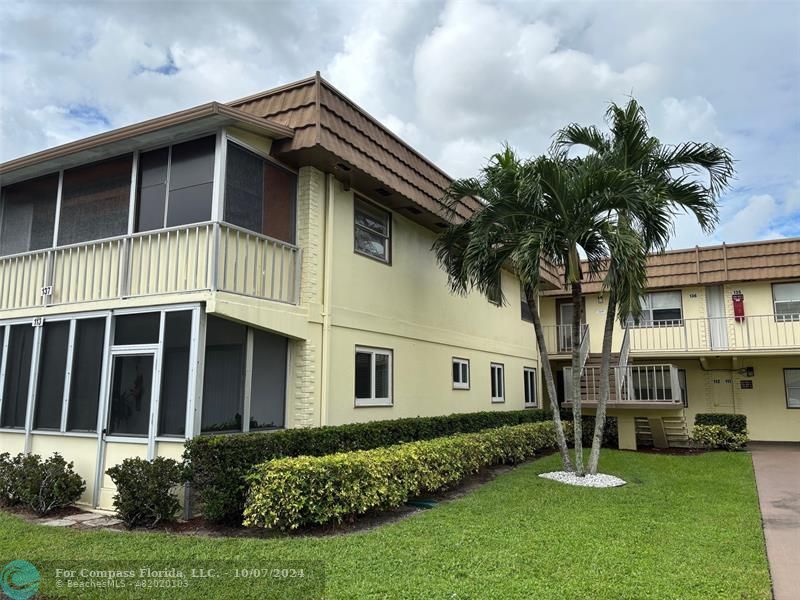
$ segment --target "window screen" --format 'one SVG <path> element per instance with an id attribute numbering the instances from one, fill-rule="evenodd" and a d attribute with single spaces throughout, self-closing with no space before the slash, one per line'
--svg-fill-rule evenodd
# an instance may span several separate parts
<path id="1" fill-rule="evenodd" d="M 105 348 L 105 318 L 77 319 L 75 334 L 67 427 L 68 430 L 89 432 L 96 431 L 103 359 Z"/>
<path id="2" fill-rule="evenodd" d="M 286 395 L 287 339 L 273 334 L 258 330 L 253 330 L 253 351 L 250 420 L 250 430 L 284 427 Z"/>
<path id="3" fill-rule="evenodd" d="M 295 243 L 295 227 L 296 193 L 297 178 L 295 174 L 268 161 L 264 161 L 264 223 L 263 234 L 290 243 Z"/>
<path id="4" fill-rule="evenodd" d="M 153 355 L 114 356 L 109 421 L 109 434 L 113 435 L 136 436 L 146 436 L 148 432 L 152 394 L 153 369 L 154 361 Z"/>
<path id="5" fill-rule="evenodd" d="M 788 283 L 772 284 L 776 320 L 781 321 L 795 321 L 800 320 L 800 281 L 793 283 Z"/>
<path id="6" fill-rule="evenodd" d="M 391 217 L 389 213 L 362 201 L 356 200 L 354 212 L 354 229 L 355 251 L 360 253 L 385 262 L 389 262 L 390 258 Z"/>
<path id="7" fill-rule="evenodd" d="M 34 429 L 60 429 L 63 400 L 70 324 L 67 320 L 56 322 L 46 322 L 43 327 L 42 347 L 39 367 L 34 422 Z"/>
<path id="8" fill-rule="evenodd" d="M 186 409 L 188 397 L 189 367 L 192 315 L 191 311 L 180 311 L 165 313 L 165 325 L 161 390 L 159 405 L 160 412 L 158 434 L 183 436 L 185 432 Z"/>
<path id="9" fill-rule="evenodd" d="M 156 312 L 144 313 L 120 315 L 115 318 L 114 339 L 114 345 L 127 345 L 150 344 L 158 343 L 159 339 L 160 323 L 160 313 Z"/>
<path id="10" fill-rule="evenodd" d="M 207 221 L 211 219 L 215 141 L 214 135 L 175 145 L 171 149 L 169 181 L 169 196 L 167 202 L 167 227 Z"/>
<path id="11" fill-rule="evenodd" d="M 58 239 L 59 246 L 101 239 L 127 234 L 132 162 L 132 154 L 121 157 L 68 170 L 64 172 Z"/>
<path id="12" fill-rule="evenodd" d="M 246 342 L 246 326 L 209 315 L 207 322 L 202 417 L 202 432 L 242 431 L 242 424 L 244 393 L 244 377 Z"/>
<path id="13" fill-rule="evenodd" d="M 800 409 L 800 369 L 784 369 L 784 374 L 786 393 L 787 408 Z"/>
<path id="14" fill-rule="evenodd" d="M 164 228 L 165 219 L 167 174 L 169 154 L 169 147 L 140 154 L 139 160 L 139 187 L 137 195 L 137 217 L 136 230 L 140 232 Z"/>
<path id="15" fill-rule="evenodd" d="M 4 187 L 2 191 L 2 223 L 0 223 L 0 255 L 14 254 L 51 247 L 53 243 L 53 234 L 56 210 L 58 182 L 58 173 Z"/>
<path id="16" fill-rule="evenodd" d="M 28 397 L 34 328 L 28 324 L 10 326 L 10 332 L 3 395 L 2 415 L 0 415 L 0 426 L 7 428 L 25 428 L 26 410 Z"/>

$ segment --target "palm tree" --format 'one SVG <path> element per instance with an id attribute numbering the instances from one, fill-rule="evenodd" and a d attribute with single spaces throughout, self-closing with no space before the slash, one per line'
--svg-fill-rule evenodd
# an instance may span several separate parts
<path id="1" fill-rule="evenodd" d="M 453 207 L 460 199 L 470 196 L 480 199 L 485 207 L 469 219 L 448 227 L 434 243 L 437 260 L 448 275 L 448 283 L 452 291 L 464 295 L 474 288 L 489 298 L 504 300 L 500 284 L 501 271 L 504 267 L 515 269 L 511 256 L 519 256 L 519 246 L 530 223 L 534 207 L 532 189 L 535 180 L 528 166 L 522 163 L 512 149 L 506 146 L 503 151 L 494 155 L 476 178 L 461 179 L 453 182 L 447 191 L 446 200 L 451 208 L 451 220 L 459 220 Z M 573 471 L 556 398 L 556 390 L 538 307 L 539 271 L 537 267 L 526 278 L 521 271 L 516 272 L 531 311 L 537 345 L 540 353 L 542 373 L 549 397 L 553 400 L 553 418 L 564 471 Z"/>
<path id="2" fill-rule="evenodd" d="M 678 145 L 665 145 L 649 134 L 645 110 L 632 97 L 625 106 L 611 104 L 605 116 L 611 133 L 605 134 L 593 126 L 569 125 L 556 133 L 552 150 L 559 159 L 566 160 L 568 151 L 575 146 L 583 146 L 611 169 L 631 171 L 639 180 L 636 196 L 647 201 L 638 214 L 622 210 L 617 217 L 640 235 L 645 251 L 649 253 L 664 251 L 674 230 L 673 217 L 678 212 L 693 214 L 704 232 L 712 232 L 718 220 L 717 199 L 729 185 L 734 175 L 733 159 L 727 150 L 709 143 L 686 142 Z M 590 474 L 597 471 L 610 387 L 609 374 L 614 321 L 618 312 L 621 323 L 640 312 L 640 299 L 635 294 L 646 285 L 645 279 L 630 286 L 630 274 L 625 274 L 627 263 L 611 254 L 604 283 L 608 299 L 601 358 L 600 379 L 600 396 L 597 408 L 594 435 L 588 466 Z M 620 279 L 626 280 L 625 293 L 620 286 Z M 706 176 L 707 182 L 699 181 L 700 176 Z"/>
<path id="3" fill-rule="evenodd" d="M 637 194 L 638 180 L 627 171 L 610 168 L 599 158 L 561 160 L 546 156 L 522 162 L 507 148 L 491 159 L 478 178 L 459 180 L 450 185 L 446 198 L 451 205 L 467 195 L 479 198 L 485 205 L 467 220 L 447 228 L 434 244 L 438 261 L 447 273 L 451 290 L 460 294 L 476 289 L 489 297 L 500 297 L 499 272 L 506 266 L 516 273 L 525 289 L 532 312 L 543 372 L 552 404 L 564 469 L 569 470 L 570 462 L 560 425 L 558 402 L 545 342 L 533 293 L 538 287 L 540 262 L 545 260 L 564 270 L 566 285 L 570 286 L 575 307 L 582 307 L 583 251 L 588 276 L 598 276 L 609 255 L 627 257 L 626 273 L 637 273 L 632 282 L 643 280 L 645 254 L 639 237 L 618 215 L 627 212 L 637 214 L 641 209 Z M 583 476 L 579 347 L 577 343 L 572 348 L 573 381 L 572 392 L 575 454 L 574 471 Z M 575 310 L 572 326 L 574 340 L 580 339 L 581 309 Z M 620 275 L 620 289 L 625 293 L 628 280 Z"/>

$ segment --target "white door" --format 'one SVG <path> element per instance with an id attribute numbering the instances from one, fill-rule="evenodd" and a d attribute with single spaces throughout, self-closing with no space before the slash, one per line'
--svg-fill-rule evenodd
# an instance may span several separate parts
<path id="1" fill-rule="evenodd" d="M 706 296 L 708 323 L 709 339 L 711 349 L 716 350 L 724 350 L 728 348 L 727 322 L 725 315 L 724 295 L 722 286 L 708 286 L 706 289 Z"/>

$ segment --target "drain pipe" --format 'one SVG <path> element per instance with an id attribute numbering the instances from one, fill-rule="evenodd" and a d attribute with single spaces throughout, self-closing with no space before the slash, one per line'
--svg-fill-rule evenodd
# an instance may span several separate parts
<path id="1" fill-rule="evenodd" d="M 328 424 L 328 407 L 330 383 L 330 361 L 331 293 L 332 274 L 333 218 L 334 184 L 335 178 L 330 172 L 326 176 L 325 209 L 323 275 L 322 322 L 322 337 L 320 387 L 320 427 Z"/>

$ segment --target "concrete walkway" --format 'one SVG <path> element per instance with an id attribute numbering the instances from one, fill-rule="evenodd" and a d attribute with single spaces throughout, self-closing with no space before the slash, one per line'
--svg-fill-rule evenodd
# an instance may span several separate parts
<path id="1" fill-rule="evenodd" d="M 800 445 L 757 443 L 752 443 L 749 447 L 752 453 L 766 542 L 769 566 L 773 584 L 773 592 L 775 600 L 797 600 L 800 587 Z"/>

